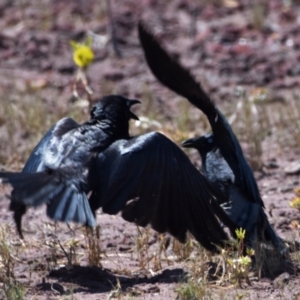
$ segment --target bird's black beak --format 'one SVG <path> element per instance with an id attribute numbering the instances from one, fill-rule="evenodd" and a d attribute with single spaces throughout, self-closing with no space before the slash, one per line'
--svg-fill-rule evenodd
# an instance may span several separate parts
<path id="1" fill-rule="evenodd" d="M 197 138 L 190 138 L 192 139 L 188 139 L 184 141 L 181 143 L 182 147 L 189 148 L 193 148 L 195 145 L 195 141 L 196 143 Z"/>
<path id="2" fill-rule="evenodd" d="M 130 99 L 127 101 L 129 101 L 128 103 L 129 107 L 130 107 L 136 104 L 140 104 L 141 102 L 141 101 L 134 99 Z M 139 120 L 139 119 L 134 113 L 130 111 L 130 118 L 132 119 Z"/>

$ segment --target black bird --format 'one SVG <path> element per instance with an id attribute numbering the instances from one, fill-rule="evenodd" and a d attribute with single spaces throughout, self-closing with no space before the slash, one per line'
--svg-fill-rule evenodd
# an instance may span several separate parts
<path id="1" fill-rule="evenodd" d="M 222 155 L 214 140 L 213 134 L 206 134 L 205 136 L 192 138 L 184 141 L 181 145 L 187 148 L 193 148 L 197 149 L 201 157 L 202 161 L 202 171 L 206 178 L 224 195 L 225 195 L 224 199 L 228 200 L 230 193 L 229 186 L 234 185 L 235 180 L 235 176 L 232 170 Z"/>
<path id="2" fill-rule="evenodd" d="M 144 227 L 149 224 L 155 230 L 161 233 L 169 232 L 180 241 L 185 242 L 187 230 L 205 247 L 213 252 L 218 250 L 217 246 L 224 246 L 224 242 L 228 239 L 215 215 L 221 220 L 227 224 L 231 231 L 234 231 L 237 227 L 220 207 L 216 200 L 220 196 L 201 173 L 196 169 L 181 149 L 165 136 L 155 131 L 128 139 L 122 139 L 115 142 L 106 150 L 95 157 L 94 167 L 90 173 L 90 180 L 93 191 L 89 201 L 93 212 L 101 206 L 104 213 L 115 214 L 121 211 L 124 219 Z"/>
<path id="3" fill-rule="evenodd" d="M 265 227 L 269 223 L 260 203 L 249 201 L 249 197 L 243 192 L 238 184 L 236 184 L 235 176 L 232 170 L 229 166 L 215 142 L 213 133 L 203 136 L 190 139 L 183 142 L 182 145 L 184 147 L 197 149 L 202 159 L 202 170 L 205 176 L 212 184 L 216 188 L 225 196 L 220 203 L 222 207 L 239 227 L 245 229 L 247 233 L 246 237 L 245 244 L 253 247 L 253 242 L 257 236 L 259 240 L 270 239 L 262 236 Z"/>
<path id="4" fill-rule="evenodd" d="M 204 171 L 208 179 L 214 184 L 219 186 L 224 195 L 231 203 L 227 203 L 229 207 L 227 211 L 232 219 L 237 222 L 237 225 L 246 229 L 246 239 L 253 247 L 253 242 L 261 239 L 271 241 L 273 245 L 281 250 L 285 248 L 284 244 L 269 223 L 267 217 L 264 212 L 264 204 L 261 198 L 253 172 L 244 156 L 242 149 L 230 125 L 223 114 L 221 113 L 193 76 L 163 49 L 153 35 L 146 30 L 144 26 L 140 22 L 139 27 L 139 36 L 145 55 L 148 64 L 153 73 L 160 82 L 178 94 L 184 97 L 206 115 L 213 131 L 213 135 L 201 138 L 200 143 L 204 141 L 204 145 L 199 146 L 200 154 L 205 152 L 204 159 Z M 225 184 L 232 182 L 230 189 Z M 184 144 L 186 146 L 190 143 L 186 141 Z M 217 169 L 224 169 L 221 173 Z"/>
<path id="5" fill-rule="evenodd" d="M 138 119 L 138 117 L 130 111 L 130 107 L 141 101 L 128 99 L 117 95 L 112 95 L 103 98 L 92 107 L 90 114 L 90 120 L 81 125 L 70 118 L 61 119 L 49 130 L 32 152 L 21 173 L 0 173 L 3 183 L 10 183 L 13 187 L 10 208 L 14 213 L 14 218 L 20 235 L 22 238 L 21 221 L 22 216 L 26 211 L 26 206 L 36 206 L 47 203 L 47 215 L 54 220 L 79 222 L 94 227 L 96 223 L 88 201 L 87 194 L 90 190 L 88 175 L 93 155 L 104 150 L 113 142 L 121 138 L 129 138 L 129 119 Z"/>
<path id="6" fill-rule="evenodd" d="M 228 238 L 220 224 L 217 217 L 233 231 L 236 226 L 217 203 L 216 198 L 220 196 L 206 179 L 192 164 L 188 158 L 180 148 L 162 134 L 154 132 L 131 138 L 128 131 L 128 122 L 130 118 L 138 119 L 129 109 L 138 100 L 131 100 L 118 96 L 110 96 L 103 99 L 92 108 L 91 119 L 82 125 L 78 125 L 73 119 L 63 119 L 53 126 L 36 147 L 28 160 L 22 173 L 0 173 L 3 183 L 10 183 L 13 187 L 11 207 L 15 212 L 15 217 L 18 228 L 21 233 L 21 218 L 27 206 L 36 206 L 47 202 L 47 215 L 55 220 L 80 222 L 91 226 L 95 225 L 94 212 L 101 207 L 105 213 L 116 214 L 121 211 L 124 219 L 142 226 L 150 225 L 159 232 L 169 232 L 182 242 L 185 240 L 187 231 L 191 232 L 202 245 L 212 251 L 217 251 Z M 86 194 L 90 194 L 89 200 Z"/>

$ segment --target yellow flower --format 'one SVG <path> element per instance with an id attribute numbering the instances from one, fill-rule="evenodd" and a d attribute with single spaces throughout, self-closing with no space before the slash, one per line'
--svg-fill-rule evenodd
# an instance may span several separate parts
<path id="1" fill-rule="evenodd" d="M 87 39 L 84 44 L 81 44 L 74 41 L 70 41 L 71 46 L 72 46 L 74 51 L 73 54 L 73 59 L 76 65 L 81 68 L 85 68 L 89 65 L 91 64 L 94 59 L 94 54 L 90 46 L 91 42 L 90 43 L 90 39 Z"/>
<path id="2" fill-rule="evenodd" d="M 290 207 L 294 208 L 298 210 L 300 210 L 300 197 L 295 197 L 291 200 L 290 205 Z"/>
<path id="3" fill-rule="evenodd" d="M 294 193 L 298 196 L 300 196 L 300 188 L 299 187 L 295 187 L 297 188 L 294 188 Z"/>
<path id="4" fill-rule="evenodd" d="M 239 259 L 239 263 L 244 266 L 247 267 L 251 264 L 251 258 L 248 256 L 241 256 Z"/>
<path id="5" fill-rule="evenodd" d="M 293 229 L 300 229 L 300 226 L 298 221 L 297 220 L 293 220 L 290 224 Z"/>
<path id="6" fill-rule="evenodd" d="M 237 238 L 237 239 L 242 240 L 244 240 L 246 232 L 247 231 L 241 228 L 240 229 L 236 229 L 235 231 Z"/>

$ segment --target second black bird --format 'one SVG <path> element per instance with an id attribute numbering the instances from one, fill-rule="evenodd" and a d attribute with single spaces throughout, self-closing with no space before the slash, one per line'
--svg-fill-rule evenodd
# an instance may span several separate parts
<path id="1" fill-rule="evenodd" d="M 204 165 L 204 172 L 209 181 L 226 197 L 227 211 L 232 220 L 237 222 L 238 226 L 246 229 L 246 240 L 248 245 L 253 247 L 257 241 L 270 241 L 279 251 L 284 251 L 285 247 L 284 243 L 278 236 L 270 224 L 264 211 L 264 204 L 261 198 L 255 178 L 252 170 L 244 156 L 241 146 L 230 125 L 224 116 L 190 73 L 185 69 L 163 49 L 151 33 L 147 31 L 143 25 L 139 23 L 139 37 L 144 50 L 146 59 L 149 66 L 156 78 L 169 88 L 180 95 L 188 99 L 188 101 L 201 110 L 207 116 L 213 132 L 213 135 L 208 136 L 197 139 L 184 142 L 185 146 L 194 147 L 198 149 L 202 157 Z"/>

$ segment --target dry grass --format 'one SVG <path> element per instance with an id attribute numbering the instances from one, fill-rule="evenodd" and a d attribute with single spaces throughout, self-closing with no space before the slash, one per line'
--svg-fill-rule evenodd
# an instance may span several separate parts
<path id="1" fill-rule="evenodd" d="M 257 0 L 253 1 L 251 14 L 253 27 L 259 30 L 261 30 L 263 27 L 265 22 L 267 11 L 267 3 L 264 1 L 260 0 Z"/>
<path id="2" fill-rule="evenodd" d="M 17 281 L 14 271 L 15 264 L 20 262 L 18 259 L 18 257 L 22 248 L 20 244 L 12 240 L 12 234 L 10 228 L 7 226 L 3 227 L 0 227 L 0 288 L 0 296 L 6 299 L 18 299 L 16 300 L 24 299 L 24 288 L 22 284 Z"/>
<path id="3" fill-rule="evenodd" d="M 101 267 L 101 256 L 103 252 L 101 248 L 100 237 L 100 231 L 101 229 L 99 225 L 95 227 L 97 228 L 91 229 L 89 228 L 85 228 L 86 233 L 85 235 L 87 240 L 86 242 L 88 246 L 87 252 L 88 254 L 88 265 L 91 266 L 96 266 Z"/>
<path id="4" fill-rule="evenodd" d="M 263 151 L 270 152 L 279 152 L 287 147 L 294 148 L 300 143 L 300 102 L 296 94 L 288 99 L 282 99 L 272 98 L 265 89 L 255 89 L 249 93 L 243 92 L 236 101 L 225 108 L 225 114 L 231 123 L 237 136 L 242 143 L 247 145 L 246 155 L 255 171 L 263 166 L 262 158 Z M 74 103 L 64 101 L 56 102 L 54 107 L 49 105 L 49 101 L 43 101 L 44 89 L 33 90 L 28 87 L 22 95 L 18 92 L 1 95 L 2 101 L 0 108 L 0 164 L 10 166 L 15 163 L 15 168 L 20 167 L 45 132 L 62 117 L 69 116 L 80 122 L 88 118 L 87 109 L 78 107 L 76 102 Z M 132 125 L 132 134 L 138 134 L 154 130 L 161 131 L 178 144 L 183 140 L 196 135 L 202 135 L 210 131 L 210 127 L 205 116 L 200 112 L 196 111 L 185 99 L 180 99 L 179 104 L 180 116 L 171 120 L 163 120 L 155 96 L 144 86 L 141 98 L 143 103 L 140 114 L 142 122 L 136 122 L 136 126 Z M 116 92 L 110 83 L 103 82 L 102 87 L 107 94 Z M 263 142 L 271 140 L 270 146 L 263 150 Z M 54 94 L 54 98 L 59 96 Z"/>
<path id="5" fill-rule="evenodd" d="M 247 292 L 236 287 L 240 285 L 247 285 L 247 280 L 252 281 L 253 273 L 248 269 L 243 269 L 238 260 L 241 255 L 238 244 L 224 250 L 220 255 L 212 256 L 194 240 L 190 236 L 186 244 L 182 244 L 167 235 L 159 235 L 148 228 L 138 230 L 131 235 L 136 244 L 127 253 L 116 249 L 109 252 L 101 241 L 102 232 L 98 226 L 93 232 L 80 228 L 68 230 L 67 238 L 61 238 L 60 231 L 66 231 L 65 227 L 51 223 L 41 225 L 41 230 L 36 230 L 36 238 L 28 239 L 24 245 L 16 236 L 14 228 L 4 225 L 0 225 L 0 298 L 13 299 L 25 299 L 29 297 L 27 293 L 34 276 L 44 277 L 51 271 L 65 266 L 69 267 L 76 264 L 101 267 L 108 263 L 111 270 L 117 274 L 124 274 L 133 278 L 146 271 L 148 276 L 154 275 L 167 268 L 182 266 L 187 270 L 189 275 L 176 286 L 177 299 L 249 299 Z M 69 116 L 80 122 L 88 118 L 87 110 L 68 100 L 58 101 L 61 97 L 60 90 L 37 82 L 33 79 L 21 83 L 12 77 L 10 85 L 0 89 L 0 167 L 9 170 L 20 170 L 32 149 L 49 128 L 62 117 Z M 221 109 L 232 123 L 233 128 L 245 149 L 246 156 L 255 170 L 261 169 L 263 165 L 262 155 L 267 152 L 273 155 L 287 148 L 298 149 L 300 142 L 300 103 L 298 94 L 293 94 L 287 99 L 279 101 L 270 95 L 266 89 L 242 92 L 237 99 Z M 142 121 L 132 126 L 132 133 L 137 134 L 153 130 L 162 131 L 177 143 L 196 135 L 202 135 L 211 130 L 205 116 L 194 108 L 184 99 L 177 101 L 180 114 L 172 119 L 165 119 L 162 113 L 162 104 L 158 104 L 157 97 L 148 85 L 140 87 L 142 104 L 140 112 Z M 22 18 L 24 23 L 38 23 L 40 29 L 47 30 L 52 27 L 51 16 L 48 11 L 48 1 L 36 1 L 35 5 L 39 12 L 33 20 Z M 280 258 L 276 253 L 271 255 L 266 251 L 261 251 L 256 262 L 257 274 L 263 267 L 275 273 Z M 265 1 L 256 0 L 252 7 L 252 22 L 255 28 L 263 28 L 266 12 Z M 117 281 L 113 286 L 108 299 L 136 299 L 135 295 L 122 289 L 121 283 Z M 123 93 L 116 82 L 104 79 L 101 83 L 102 94 Z M 105 0 L 100 3 L 91 18 L 101 20 L 107 15 Z M 29 275 L 25 285 L 16 274 L 19 266 L 27 268 Z M 24 17 L 26 8 L 32 5 L 32 0 L 22 0 L 19 4 Z M 79 14 L 70 16 L 79 27 L 87 22 Z M 69 294 L 55 299 L 74 299 L 76 294 L 71 286 Z M 300 254 L 296 251 L 291 258 L 295 264 L 300 264 Z M 122 261 L 128 258 L 138 265 L 130 268 Z M 223 5 L 224 1 L 218 0 L 205 0 L 209 4 Z M 233 294 L 227 295 L 230 288 Z"/>
<path id="6" fill-rule="evenodd" d="M 40 241 L 28 241 L 26 252 L 39 247 L 47 256 L 39 261 L 45 265 L 45 272 L 64 266 L 79 264 L 83 261 L 88 265 L 101 267 L 103 260 L 114 261 L 115 271 L 130 276 L 134 276 L 143 269 L 153 275 L 164 269 L 183 263 L 189 274 L 176 288 L 179 299 L 226 299 L 226 293 L 218 287 L 229 287 L 249 284 L 253 275 L 248 268 L 242 268 L 239 261 L 241 254 L 232 248 L 225 249 L 221 255 L 213 257 L 191 238 L 183 245 L 166 235 L 159 235 L 148 228 L 138 229 L 135 242 L 135 251 L 131 253 L 116 253 L 110 257 L 104 251 L 100 242 L 100 228 L 92 233 L 86 233 L 85 238 L 61 240 L 46 233 Z M 300 140 L 300 102 L 296 95 L 288 99 L 274 101 L 265 89 L 259 92 L 254 91 L 240 95 L 236 102 L 224 108 L 225 114 L 232 123 L 234 129 L 243 146 L 247 144 L 246 154 L 255 170 L 263 167 L 262 157 L 263 151 L 281 151 L 287 147 L 298 147 Z M 49 101 L 43 101 L 43 89 L 34 90 L 26 89 L 21 97 L 20 93 L 5 94 L 0 109 L 0 163 L 10 169 L 20 169 L 32 149 L 50 126 L 62 117 L 68 115 L 80 122 L 87 118 L 87 111 L 69 102 L 55 102 L 55 107 L 49 106 Z M 154 130 L 162 131 L 177 143 L 192 136 L 204 134 L 210 130 L 206 117 L 200 112 L 196 111 L 185 99 L 179 99 L 180 115 L 172 120 L 164 120 L 160 114 L 160 108 L 156 102 L 156 97 L 144 86 L 142 94 L 141 122 L 137 122 L 132 131 L 136 134 Z M 11 242 L 15 239 L 11 229 L 2 229 L 0 239 L 0 261 L 2 265 L 0 276 L 5 295 L 9 299 L 23 299 L 27 289 L 15 278 L 14 269 L 19 262 L 16 258 L 23 248 Z M 279 257 L 262 254 L 257 261 L 258 274 L 265 265 L 271 272 L 275 272 Z M 121 263 L 124 256 L 131 255 L 133 260 L 138 262 L 138 268 L 133 272 Z M 131 297 L 117 284 L 111 296 L 120 299 Z M 111 84 L 103 82 L 103 86 L 107 93 L 117 92 Z M 28 264 L 28 269 L 31 274 L 37 271 L 37 261 Z M 271 139 L 272 149 L 264 148 L 264 143 Z M 300 256 L 294 255 L 292 259 L 296 264 L 300 263 Z M 236 299 L 242 299 L 244 294 L 237 289 Z M 72 232 L 76 236 L 79 232 Z"/>
<path id="7" fill-rule="evenodd" d="M 38 274 L 43 277 L 47 275 L 49 271 L 59 269 L 65 266 L 70 267 L 75 264 L 103 267 L 110 263 L 109 269 L 115 274 L 123 274 L 132 278 L 146 273 L 150 276 L 154 276 L 165 269 L 183 267 L 187 272 L 187 277 L 182 278 L 182 282 L 177 284 L 176 291 L 179 299 L 226 299 L 224 290 L 229 289 L 237 295 L 244 295 L 243 287 L 248 286 L 252 280 L 258 277 L 260 269 L 255 272 L 241 262 L 241 242 L 235 242 L 218 255 L 212 255 L 197 243 L 191 236 L 184 245 L 166 235 L 160 235 L 148 228 L 138 229 L 136 235 L 136 242 L 134 251 L 114 253 L 107 249 L 103 252 L 100 240 L 101 235 L 99 229 L 92 232 L 86 232 L 79 228 L 71 231 L 68 238 L 65 234 L 63 240 L 58 233 L 66 231 L 66 226 L 50 226 L 43 236 L 37 232 L 39 236 L 37 239 L 27 239 L 25 248 L 14 236 L 14 229 L 7 227 L 1 227 L 0 244 L 0 261 L 2 265 L 0 274 L 2 285 L 6 288 L 5 292 L 13 295 L 10 299 L 23 299 L 28 289 L 15 276 L 15 268 L 23 264 L 27 268 L 31 278 Z M 256 260 L 256 266 L 267 267 L 269 271 L 277 267 L 278 257 L 265 252 Z M 132 290 L 122 289 L 121 283 L 118 282 L 112 286 L 110 296 L 119 299 L 127 299 L 133 295 Z M 30 256 L 32 252 L 36 253 L 38 248 L 38 255 L 33 260 L 23 259 Z M 292 259 L 296 264 L 300 264 L 299 255 L 294 254 Z M 137 261 L 137 268 L 128 267 L 128 258 L 132 263 Z"/>

